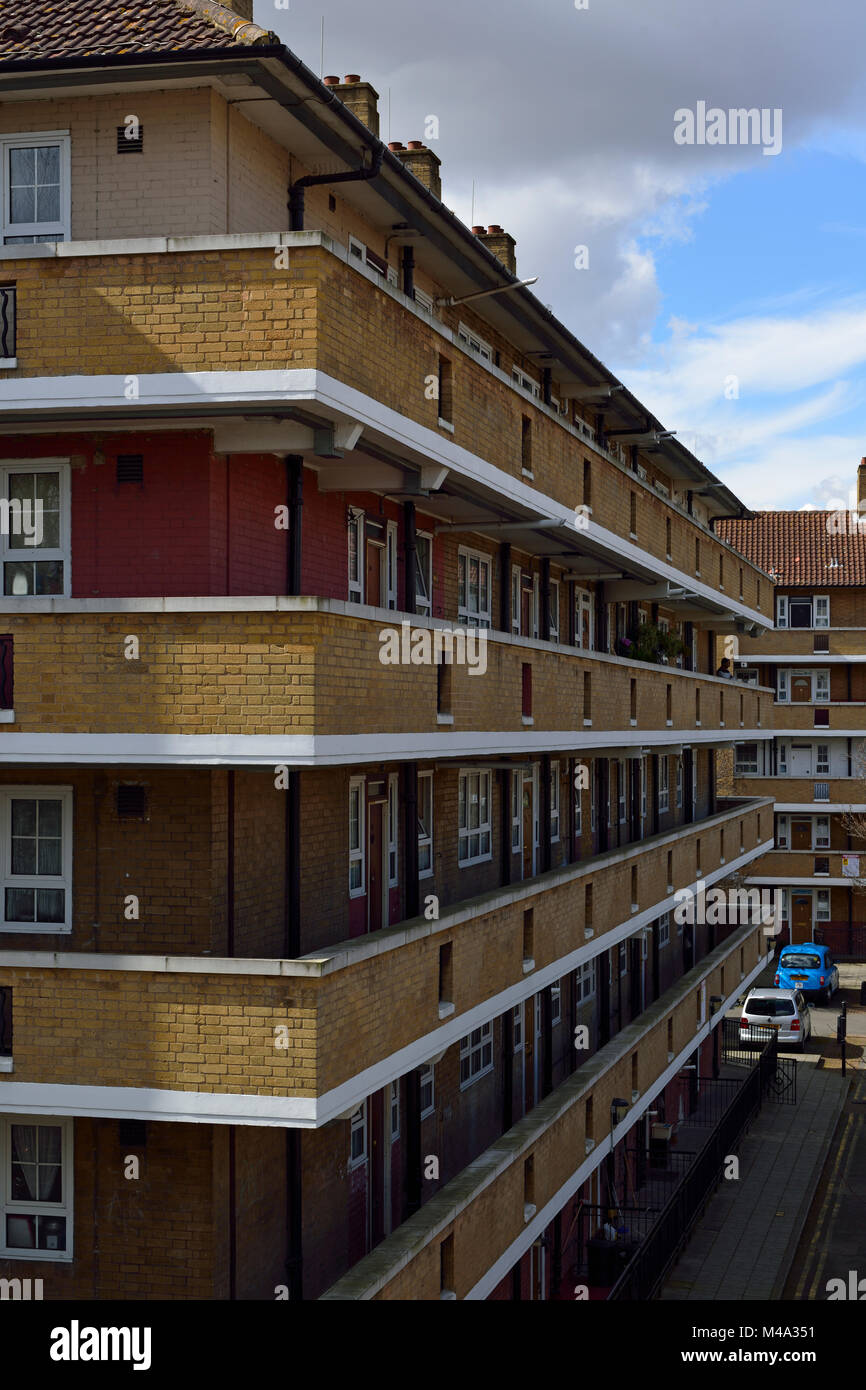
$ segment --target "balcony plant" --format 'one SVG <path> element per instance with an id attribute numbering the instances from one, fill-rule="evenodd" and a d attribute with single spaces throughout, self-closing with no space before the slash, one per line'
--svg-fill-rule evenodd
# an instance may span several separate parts
<path id="1" fill-rule="evenodd" d="M 621 653 L 633 659 L 655 664 L 673 665 L 683 651 L 683 643 L 674 633 L 660 629 L 656 624 L 642 623 L 630 631 L 629 638 L 624 640 L 630 643 L 628 650 Z"/>

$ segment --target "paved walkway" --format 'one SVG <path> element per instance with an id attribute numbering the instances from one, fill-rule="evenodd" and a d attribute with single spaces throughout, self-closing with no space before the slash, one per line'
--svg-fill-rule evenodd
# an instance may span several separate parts
<path id="1" fill-rule="evenodd" d="M 660 1295 L 662 1299 L 762 1301 L 780 1299 L 851 1080 L 819 1066 L 816 1058 L 798 1060 L 798 1104 L 778 1104 L 767 1100 L 739 1146 L 740 1179 L 721 1181 L 680 1258 L 671 1271 Z"/>

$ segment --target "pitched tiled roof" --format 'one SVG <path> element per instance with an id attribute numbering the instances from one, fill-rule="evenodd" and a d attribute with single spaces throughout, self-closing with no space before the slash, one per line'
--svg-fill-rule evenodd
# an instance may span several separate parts
<path id="1" fill-rule="evenodd" d="M 175 0 L 0 0 L 0 65 L 15 60 L 41 61 L 50 59 L 177 51 L 186 49 L 219 50 L 261 40 L 263 31 L 248 24 L 222 4 L 197 5 Z"/>
<path id="2" fill-rule="evenodd" d="M 861 529 L 847 511 L 796 511 L 758 511 L 753 519 L 723 518 L 716 523 L 717 534 L 761 569 L 775 573 L 779 585 L 813 587 L 866 586 L 866 524 Z"/>

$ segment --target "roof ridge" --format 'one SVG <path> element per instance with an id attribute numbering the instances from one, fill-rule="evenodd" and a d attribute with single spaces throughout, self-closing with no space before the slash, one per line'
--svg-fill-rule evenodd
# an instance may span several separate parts
<path id="1" fill-rule="evenodd" d="M 199 13 L 212 24 L 223 31 L 228 33 L 239 42 L 252 45 L 277 43 L 281 42 L 276 34 L 261 27 L 250 20 L 246 20 L 235 11 L 216 0 L 170 0 L 182 8 Z"/>

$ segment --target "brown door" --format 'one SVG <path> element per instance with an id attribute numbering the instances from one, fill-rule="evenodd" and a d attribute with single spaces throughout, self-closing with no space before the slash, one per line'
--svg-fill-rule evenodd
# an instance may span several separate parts
<path id="1" fill-rule="evenodd" d="M 368 821 L 369 825 L 368 840 L 369 865 L 368 880 L 368 932 L 377 931 L 382 927 L 383 877 L 383 803 L 380 801 L 368 803 Z"/>
<path id="2" fill-rule="evenodd" d="M 792 927 L 791 940 L 793 944 L 811 940 L 812 932 L 812 902 L 810 894 L 793 894 L 792 899 Z"/>
<path id="3" fill-rule="evenodd" d="M 792 703 L 811 703 L 811 676 L 801 675 L 791 677 L 791 693 L 790 697 Z"/>
<path id="4" fill-rule="evenodd" d="M 379 606 L 381 602 L 381 573 L 383 550 L 380 546 L 369 543 L 366 546 L 366 572 L 365 603 L 372 606 Z"/>
<path id="5" fill-rule="evenodd" d="M 793 850 L 812 850 L 812 829 L 811 820 L 798 819 L 792 821 L 791 830 L 791 844 Z"/>

